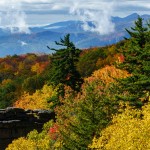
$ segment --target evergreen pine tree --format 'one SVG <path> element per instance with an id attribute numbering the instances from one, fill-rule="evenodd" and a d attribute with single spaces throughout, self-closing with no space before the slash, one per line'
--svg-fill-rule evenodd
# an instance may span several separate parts
<path id="1" fill-rule="evenodd" d="M 135 27 L 130 30 L 127 30 L 131 37 L 124 47 L 122 52 L 125 58 L 125 60 L 121 65 L 120 63 L 119 67 L 128 71 L 131 75 L 131 76 L 126 78 L 126 79 L 119 80 L 119 85 L 120 93 L 123 93 L 119 98 L 132 102 L 130 103 L 132 104 L 140 107 L 143 103 L 142 101 L 146 101 L 150 91 L 150 42 L 147 37 L 150 35 L 150 32 L 148 31 L 149 27 L 147 25 L 146 28 L 143 24 L 143 22 L 142 18 L 139 17 L 137 21 L 135 21 Z"/>
<path id="2" fill-rule="evenodd" d="M 75 65 L 78 60 L 81 50 L 77 49 L 73 43 L 73 42 L 70 41 L 70 34 L 68 34 L 63 38 L 65 39 L 61 39 L 60 42 L 55 42 L 57 46 L 58 45 L 63 47 L 63 48 L 58 50 L 54 49 L 50 49 L 56 52 L 56 53 L 53 54 L 52 59 L 52 66 L 51 77 L 50 81 L 55 85 L 61 84 L 69 86 L 74 90 L 79 90 L 82 83 L 83 82 L 81 77 L 76 68 L 76 65 Z M 48 46 L 49 50 L 50 48 Z"/>
<path id="3" fill-rule="evenodd" d="M 71 150 L 84 150 L 88 149 L 89 143 L 90 145 L 94 136 L 99 136 L 99 132 L 97 131 L 101 130 L 106 127 L 106 125 L 110 122 L 111 118 L 111 116 L 116 110 L 116 101 L 110 100 L 110 96 L 112 91 L 101 81 L 95 81 L 91 83 L 86 83 L 86 85 L 83 90 L 82 93 L 81 99 L 76 109 L 75 116 L 76 119 L 72 120 L 67 128 L 65 132 L 63 130 L 61 133 L 63 137 L 63 149 L 66 150 L 66 149 Z"/>
<path id="4" fill-rule="evenodd" d="M 134 42 L 134 44 L 138 44 L 141 48 L 145 45 L 146 41 L 146 34 L 145 34 L 148 30 L 148 29 L 146 26 L 145 28 L 143 24 L 143 20 L 139 15 L 137 21 L 135 21 L 135 27 L 131 27 L 131 30 L 126 29 L 126 30 L 133 40 L 132 42 Z"/>

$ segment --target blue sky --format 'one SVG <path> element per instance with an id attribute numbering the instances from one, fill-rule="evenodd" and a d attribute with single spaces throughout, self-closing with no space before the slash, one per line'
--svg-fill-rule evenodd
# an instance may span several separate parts
<path id="1" fill-rule="evenodd" d="M 100 30 L 102 33 L 102 28 L 111 25 L 110 32 L 111 30 L 113 31 L 114 26 L 111 21 L 110 18 L 112 16 L 118 16 L 123 17 L 133 13 L 137 13 L 141 15 L 144 14 L 150 14 L 150 1 L 148 0 L 0 0 L 0 26 L 7 27 L 9 27 L 13 32 L 14 28 L 14 27 L 18 27 L 19 31 L 20 32 L 24 31 L 26 32 L 30 32 L 28 28 L 29 26 L 36 25 L 40 25 L 52 23 L 61 21 L 70 20 L 80 20 L 84 22 L 88 21 L 89 20 L 93 21 L 97 27 L 97 30 Z M 87 30 L 91 30 L 85 23 L 84 29 Z"/>

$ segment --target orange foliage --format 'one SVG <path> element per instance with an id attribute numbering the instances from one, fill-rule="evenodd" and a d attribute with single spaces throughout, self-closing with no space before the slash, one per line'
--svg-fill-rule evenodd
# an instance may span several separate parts
<path id="1" fill-rule="evenodd" d="M 103 81 L 108 84 L 109 83 L 116 81 L 114 80 L 120 78 L 125 78 L 131 75 L 127 72 L 128 71 L 118 69 L 113 66 L 107 66 L 94 72 L 92 76 L 85 79 L 85 80 L 90 82 L 94 80 L 94 81 L 98 79 L 102 80 Z"/>
<path id="2" fill-rule="evenodd" d="M 35 63 L 31 68 L 31 71 L 34 72 L 36 72 L 38 74 L 42 73 L 48 64 L 48 62 L 42 63 L 37 63 L 39 62 Z"/>
<path id="3" fill-rule="evenodd" d="M 115 57 L 117 65 L 118 64 L 123 63 L 125 59 L 124 55 L 122 54 L 116 54 Z"/>

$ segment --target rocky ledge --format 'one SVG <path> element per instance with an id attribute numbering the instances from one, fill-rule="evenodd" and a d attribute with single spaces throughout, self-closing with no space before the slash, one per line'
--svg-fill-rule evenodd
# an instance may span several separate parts
<path id="1" fill-rule="evenodd" d="M 23 136 L 26 136 L 27 134 L 28 133 L 34 129 L 41 131 L 42 128 L 44 123 L 45 123 L 52 119 L 55 120 L 55 113 L 47 110 L 26 110 L 19 108 L 10 107 L 5 109 L 0 109 L 0 150 L 4 150 L 6 148 L 8 144 L 12 142 L 12 140 L 16 139 Z"/>

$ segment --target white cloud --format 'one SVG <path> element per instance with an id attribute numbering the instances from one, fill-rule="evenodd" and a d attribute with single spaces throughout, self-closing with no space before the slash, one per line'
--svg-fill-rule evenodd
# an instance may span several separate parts
<path id="1" fill-rule="evenodd" d="M 122 2 L 118 3 L 119 5 L 130 6 L 135 6 L 133 7 L 139 6 L 145 8 L 150 8 L 150 4 L 149 0 L 128 0 L 126 1 L 120 1 Z"/>
<path id="2" fill-rule="evenodd" d="M 11 29 L 9 30 L 13 33 L 18 33 L 16 32 L 23 33 L 30 33 L 30 31 L 27 24 L 26 24 L 25 20 L 26 14 L 25 16 L 24 12 L 18 11 L 15 12 L 9 11 L 5 14 L 3 15 L 5 16 L 1 16 L 1 25 L 4 26 L 5 26 L 5 28 Z"/>
<path id="3" fill-rule="evenodd" d="M 22 41 L 21 42 L 21 46 L 25 46 L 28 45 L 26 42 Z"/>
<path id="4" fill-rule="evenodd" d="M 132 13 L 137 11 L 138 13 L 143 10 L 143 12 L 147 12 L 144 10 L 150 10 L 150 5 L 149 0 L 94 0 L 0 0 L 0 26 L 5 26 L 9 27 L 12 32 L 22 32 L 29 33 L 29 27 L 28 29 L 27 19 L 29 14 L 25 14 L 25 12 L 29 12 L 36 13 L 38 12 L 42 14 L 42 12 L 48 13 L 54 13 L 52 14 L 51 14 L 51 18 L 47 18 L 47 20 L 51 20 L 55 17 L 52 16 L 56 13 L 59 19 L 61 17 L 62 13 L 69 13 L 65 16 L 64 14 L 64 19 L 70 13 L 72 16 L 71 20 L 75 18 L 73 17 L 78 17 L 78 19 L 84 22 L 83 29 L 88 30 L 93 32 L 97 32 L 101 34 L 107 34 L 114 31 L 114 25 L 111 21 L 111 16 L 116 15 L 120 15 L 124 16 Z M 94 27 L 89 26 L 87 22 L 88 21 L 92 21 L 94 25 Z M 37 24 L 41 21 L 37 18 Z"/>
<path id="5" fill-rule="evenodd" d="M 20 2 L 17 2 L 17 0 L 4 1 L 2 0 L 0 4 L 0 7 L 3 7 L 4 10 L 0 13 L 0 26 L 10 29 L 11 32 L 14 33 L 18 32 L 25 33 L 30 33 L 30 31 L 27 24 L 26 23 L 26 14 L 23 12 L 22 7 Z"/>
<path id="6" fill-rule="evenodd" d="M 109 6 L 108 3 L 102 3 L 98 6 L 102 9 L 97 10 L 93 9 L 90 9 L 94 7 L 89 7 L 87 6 L 91 6 L 90 3 L 86 5 L 82 5 L 79 0 L 75 2 L 74 3 L 72 8 L 71 6 L 70 13 L 71 13 L 78 16 L 80 20 L 84 22 L 83 27 L 83 29 L 87 31 L 96 32 L 102 35 L 108 34 L 115 31 L 115 26 L 112 22 L 111 19 L 112 11 L 113 13 L 114 4 L 113 2 L 109 3 Z M 88 21 L 92 21 L 93 25 L 94 26 L 89 25 L 88 22 Z M 94 6 L 97 7 L 97 6 L 98 5 Z"/>

